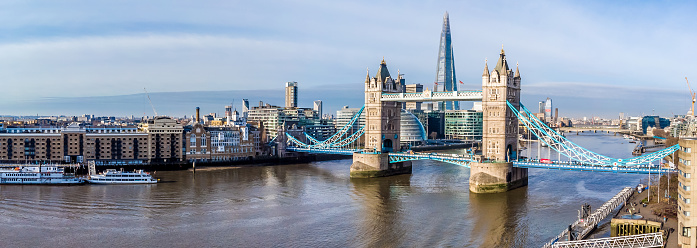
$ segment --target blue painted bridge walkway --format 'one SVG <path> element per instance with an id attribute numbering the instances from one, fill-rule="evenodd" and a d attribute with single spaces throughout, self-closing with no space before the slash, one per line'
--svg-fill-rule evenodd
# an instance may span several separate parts
<path id="1" fill-rule="evenodd" d="M 605 165 L 600 165 L 570 161 L 558 161 L 552 160 L 544 163 L 533 160 L 520 160 L 512 162 L 514 167 L 561 170 L 598 172 L 623 173 L 640 174 L 652 174 L 676 172 L 678 170 L 667 168 L 661 168 L 656 165 L 638 165 L 634 166 L 622 165 L 609 166 Z M 389 154 L 389 162 L 392 163 L 407 161 L 424 160 L 433 160 L 457 165 L 469 168 L 469 164 L 474 161 L 469 155 L 455 154 L 431 153 L 411 153 L 395 152 Z M 313 153 L 326 154 L 349 155 L 363 150 L 359 149 L 310 149 L 306 148 L 288 147 L 289 151 Z"/>

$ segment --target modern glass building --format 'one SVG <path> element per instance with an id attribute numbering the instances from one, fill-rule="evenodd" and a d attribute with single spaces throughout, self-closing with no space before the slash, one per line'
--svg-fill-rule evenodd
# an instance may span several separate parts
<path id="1" fill-rule="evenodd" d="M 654 127 L 659 129 L 663 129 L 669 126 L 670 126 L 670 120 L 666 119 L 667 118 L 662 118 L 658 116 L 645 116 L 641 119 L 641 123 L 642 131 L 645 135 L 647 132 L 647 128 L 650 127 Z"/>
<path id="2" fill-rule="evenodd" d="M 400 129 L 400 141 L 402 146 L 414 146 L 421 145 L 427 138 L 426 132 L 423 126 L 417 117 L 411 113 L 403 109 L 401 110 Z"/>
<path id="3" fill-rule="evenodd" d="M 547 98 L 545 102 L 544 115 L 545 119 L 547 122 L 551 122 L 552 120 L 553 115 L 552 113 L 553 109 L 552 100 L 553 99 Z"/>
<path id="4" fill-rule="evenodd" d="M 443 18 L 443 24 L 438 55 L 437 72 L 434 88 L 435 91 L 457 91 L 457 82 L 455 74 L 454 59 L 449 20 L 449 14 L 446 12 Z M 459 102 L 457 101 L 444 102 L 444 110 L 459 110 Z"/>
<path id="5" fill-rule="evenodd" d="M 448 139 L 473 140 L 482 140 L 483 131 L 483 112 L 471 110 L 450 110 L 445 112 L 445 138 Z"/>

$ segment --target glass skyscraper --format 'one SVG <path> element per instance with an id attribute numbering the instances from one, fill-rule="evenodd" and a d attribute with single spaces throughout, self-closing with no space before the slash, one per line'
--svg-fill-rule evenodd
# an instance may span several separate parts
<path id="1" fill-rule="evenodd" d="M 440 42 L 438 57 L 436 82 L 434 86 L 434 91 L 457 91 L 457 82 L 455 74 L 454 59 L 453 50 L 451 40 L 451 36 L 449 20 L 449 14 L 446 12 L 443 18 L 443 24 Z M 459 110 L 459 101 L 452 101 L 450 102 L 446 102 L 440 104 L 440 106 L 444 106 L 445 110 Z"/>

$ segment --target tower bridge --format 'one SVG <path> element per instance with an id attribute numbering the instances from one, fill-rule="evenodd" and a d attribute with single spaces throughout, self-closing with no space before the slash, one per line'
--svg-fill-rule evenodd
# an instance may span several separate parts
<path id="1" fill-rule="evenodd" d="M 404 93 L 404 80 L 400 74 L 395 80 L 390 75 L 386 62 L 382 60 L 375 76 L 371 77 L 368 71 L 365 80 L 365 105 L 350 121 L 333 136 L 323 141 L 318 140 L 308 134 L 286 133 L 282 140 L 289 151 L 315 153 L 353 155 L 350 177 L 377 177 L 411 173 L 412 160 L 434 160 L 470 168 L 470 191 L 477 193 L 500 192 L 527 185 L 528 168 L 615 173 L 637 173 L 641 174 L 674 172 L 674 169 L 662 168 L 651 163 L 673 153 L 679 149 L 678 145 L 637 157 L 622 159 L 608 157 L 586 149 L 575 144 L 540 120 L 520 102 L 521 78 L 518 66 L 514 71 L 509 68 L 504 50 L 502 48 L 495 68 L 490 71 L 486 62 L 482 78 L 482 90 L 467 90 L 439 92 Z M 483 112 L 483 138 L 482 156 L 468 155 L 404 152 L 400 150 L 400 115 L 401 103 L 410 101 L 426 102 L 431 101 L 481 101 Z M 568 161 L 547 161 L 543 163 L 520 158 L 518 151 L 518 133 L 519 123 L 549 147 L 570 160 Z M 365 117 L 365 125 L 356 130 L 351 128 L 362 113 Z"/>

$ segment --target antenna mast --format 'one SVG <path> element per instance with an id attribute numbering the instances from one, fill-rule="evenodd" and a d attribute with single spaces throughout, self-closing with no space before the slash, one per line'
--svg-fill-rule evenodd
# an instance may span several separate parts
<path id="1" fill-rule="evenodd" d="M 144 90 L 151 106 L 156 117 L 157 115 L 158 117 L 158 115 L 154 106 L 151 101 L 150 97 L 145 87 L 144 86 Z"/>

